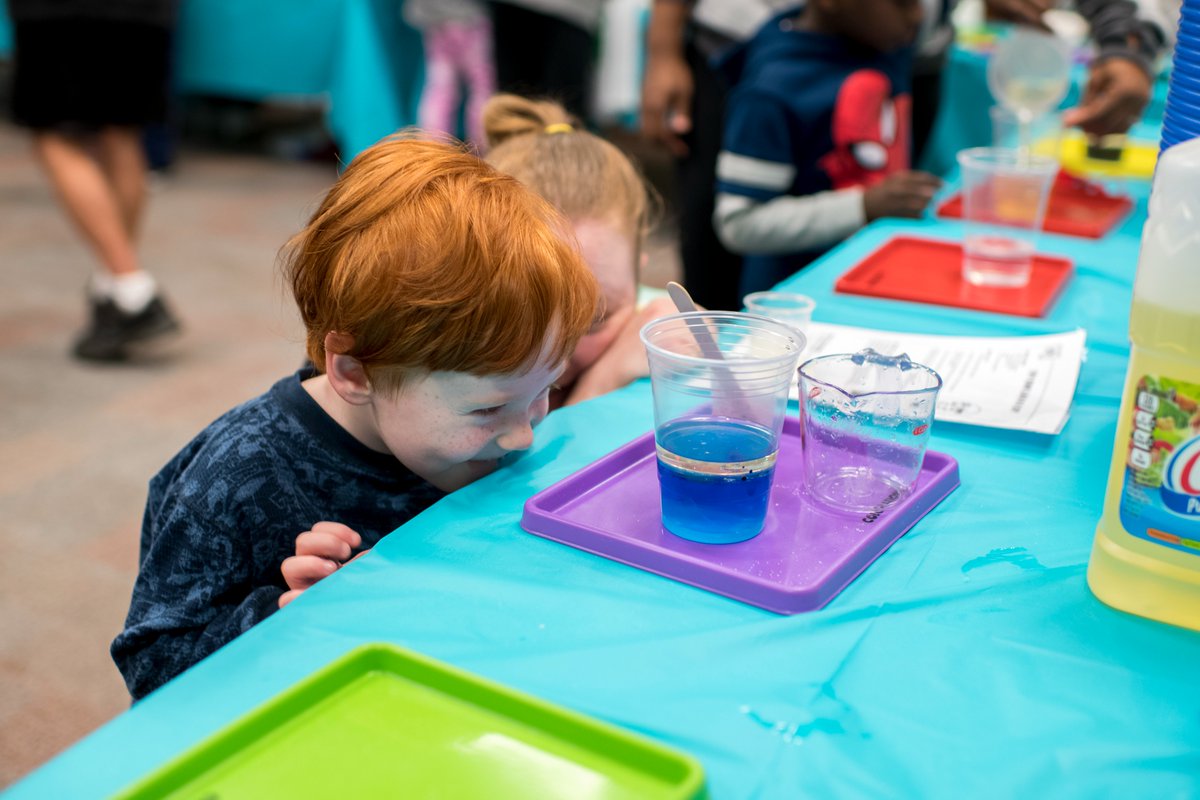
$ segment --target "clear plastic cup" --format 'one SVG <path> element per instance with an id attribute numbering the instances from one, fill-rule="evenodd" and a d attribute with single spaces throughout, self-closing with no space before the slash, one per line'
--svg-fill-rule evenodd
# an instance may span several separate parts
<path id="1" fill-rule="evenodd" d="M 1033 255 L 1043 223 L 1052 184 L 1058 169 L 1058 162 L 1053 158 L 1010 148 L 969 148 L 957 154 L 962 176 L 963 216 L 965 231 L 963 277 L 967 283 L 980 286 L 1021 287 L 1029 282 Z"/>
<path id="2" fill-rule="evenodd" d="M 655 430 L 663 521 L 666 530 L 690 541 L 719 544 L 743 541 L 757 535 L 764 526 L 780 436 L 790 388 L 805 341 L 804 334 L 781 322 L 743 313 L 702 311 L 668 316 L 648 323 L 640 332 L 648 357 L 654 402 Z"/>
<path id="3" fill-rule="evenodd" d="M 787 324 L 803 333 L 807 332 L 816 303 L 812 298 L 802 294 L 779 291 L 765 291 L 747 294 L 743 300 L 746 310 L 751 313 L 772 318 Z"/>
<path id="4" fill-rule="evenodd" d="M 885 357 L 868 348 L 858 353 L 821 356 L 805 362 L 799 367 L 805 488 L 809 496 L 828 508 L 856 513 L 878 512 L 910 494 L 918 479 L 930 433 L 941 377 L 932 369 L 912 362 L 906 354 Z"/>

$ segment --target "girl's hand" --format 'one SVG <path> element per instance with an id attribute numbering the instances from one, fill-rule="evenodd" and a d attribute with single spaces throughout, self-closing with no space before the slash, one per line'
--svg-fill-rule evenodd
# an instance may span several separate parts
<path id="1" fill-rule="evenodd" d="M 353 549 L 361 545 L 362 540 L 359 534 L 344 524 L 334 522 L 322 521 L 313 525 L 312 529 L 297 536 L 295 555 L 283 560 L 281 571 L 289 589 L 279 598 L 279 607 L 282 608 L 315 583 L 331 574 L 350 560 Z"/>
<path id="2" fill-rule="evenodd" d="M 579 376 L 571 393 L 563 405 L 569 405 L 613 391 L 650 374 L 644 346 L 640 339 L 640 330 L 646 323 L 677 312 L 671 301 L 665 297 L 656 299 L 629 316 L 616 337 L 599 359 Z"/>

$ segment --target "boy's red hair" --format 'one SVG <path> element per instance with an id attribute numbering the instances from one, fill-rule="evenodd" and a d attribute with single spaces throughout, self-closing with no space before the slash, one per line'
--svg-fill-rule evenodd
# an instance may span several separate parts
<path id="1" fill-rule="evenodd" d="M 381 141 L 356 157 L 323 200 L 309 224 L 285 247 L 284 266 L 307 331 L 307 353 L 319 371 L 325 369 L 326 335 L 332 333 L 330 350 L 359 359 L 377 388 L 398 390 L 412 371 L 454 371 L 482 375 L 513 373 L 525 368 L 542 349 L 548 334 L 553 334 L 552 359 L 565 360 L 596 317 L 598 293 L 594 279 L 565 232 L 569 229 L 549 203 L 478 158 L 450 144 L 400 135 Z"/>

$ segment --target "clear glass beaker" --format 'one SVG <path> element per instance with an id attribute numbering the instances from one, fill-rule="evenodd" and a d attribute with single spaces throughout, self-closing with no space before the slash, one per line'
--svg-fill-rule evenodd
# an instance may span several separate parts
<path id="1" fill-rule="evenodd" d="M 852 512 L 878 512 L 908 495 L 917 482 L 929 437 L 941 377 L 932 369 L 912 362 L 906 354 L 886 357 L 868 348 L 858 353 L 820 356 L 799 366 L 805 488 L 811 497 L 827 507 Z"/>

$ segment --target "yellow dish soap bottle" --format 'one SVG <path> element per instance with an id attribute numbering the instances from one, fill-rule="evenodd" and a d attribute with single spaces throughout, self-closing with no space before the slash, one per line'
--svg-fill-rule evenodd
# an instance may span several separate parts
<path id="1" fill-rule="evenodd" d="M 1106 604 L 1127 612 L 1200 631 L 1200 138 L 1172 146 L 1160 155 L 1149 204 L 1134 289 L 1130 325 L 1131 352 L 1104 504 L 1086 577 L 1093 593 Z"/>

